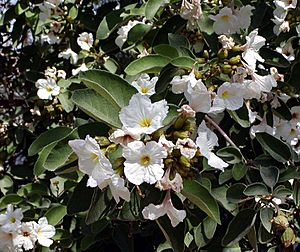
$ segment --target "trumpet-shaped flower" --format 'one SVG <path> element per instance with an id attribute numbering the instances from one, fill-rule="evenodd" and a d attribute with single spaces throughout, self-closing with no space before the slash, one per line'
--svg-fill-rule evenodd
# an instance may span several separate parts
<path id="1" fill-rule="evenodd" d="M 242 57 L 245 62 L 250 66 L 253 71 L 255 70 L 256 65 L 256 61 L 264 62 L 264 59 L 260 56 L 258 52 L 261 47 L 265 45 L 265 43 L 266 39 L 263 37 L 258 35 L 258 31 L 259 30 L 255 29 L 247 36 L 246 37 L 246 44 L 244 44 L 241 48 L 244 52 L 242 53 Z"/>
<path id="2" fill-rule="evenodd" d="M 79 170 L 86 174 L 90 176 L 87 186 L 94 187 L 98 186 L 101 190 L 107 186 L 109 186 L 113 196 L 118 204 L 120 197 L 127 201 L 131 200 L 130 199 L 130 194 L 128 190 L 124 185 L 124 181 L 119 175 L 115 173 L 109 160 L 105 157 L 100 148 L 96 140 L 87 135 L 85 140 L 70 140 L 69 144 L 78 157 L 78 162 Z"/>
<path id="3" fill-rule="evenodd" d="M 250 5 L 247 5 L 240 8 L 240 9 L 236 11 L 237 13 L 236 15 L 238 19 L 239 25 L 239 29 L 248 29 L 248 26 L 249 28 L 251 22 L 252 10 L 256 9 L 254 7 Z M 238 33 L 240 32 L 238 31 L 237 31 Z"/>
<path id="4" fill-rule="evenodd" d="M 145 219 L 155 220 L 164 215 L 167 214 L 171 222 L 171 224 L 174 228 L 176 226 L 185 219 L 186 215 L 186 214 L 185 210 L 179 210 L 174 207 L 171 198 L 170 191 L 168 191 L 162 203 L 163 204 L 157 205 L 151 204 L 144 208 L 142 212 L 143 215 Z"/>
<path id="5" fill-rule="evenodd" d="M 60 91 L 60 87 L 57 85 L 55 80 L 51 78 L 46 78 L 48 79 L 38 79 L 35 85 L 38 89 L 37 94 L 40 99 L 45 99 L 52 100 L 52 96 L 56 96 L 58 95 Z"/>
<path id="6" fill-rule="evenodd" d="M 208 164 L 212 167 L 219 169 L 223 171 L 225 167 L 228 167 L 228 164 L 223 161 L 222 159 L 215 155 L 212 151 L 215 146 L 218 146 L 218 139 L 216 134 L 207 127 L 204 121 L 199 125 L 198 129 L 197 134 L 198 132 L 198 136 L 196 139 L 196 143 L 197 145 L 200 149 L 201 154 L 208 159 Z"/>
<path id="7" fill-rule="evenodd" d="M 219 12 L 220 13 L 214 16 L 210 16 L 210 19 L 214 20 L 213 29 L 215 33 L 220 35 L 223 34 L 227 35 L 229 34 L 233 34 L 239 31 L 239 27 L 238 17 L 234 15 L 232 9 L 227 7 L 223 7 Z"/>
<path id="8" fill-rule="evenodd" d="M 183 182 L 182 178 L 180 174 L 176 172 L 175 175 L 173 179 L 170 179 L 170 168 L 168 168 L 165 173 L 163 177 L 157 182 L 156 187 L 160 189 L 161 190 L 168 190 L 172 189 L 174 191 L 178 193 L 183 189 Z"/>
<path id="9" fill-rule="evenodd" d="M 153 184 L 162 178 L 164 173 L 163 166 L 163 158 L 167 158 L 167 151 L 158 143 L 154 141 L 150 141 L 145 144 L 141 141 L 135 141 L 128 144 L 123 150 L 123 156 L 126 160 L 124 163 L 124 172 L 127 179 L 132 183 L 136 185 L 140 185 L 144 182 L 151 184 Z"/>
<path id="10" fill-rule="evenodd" d="M 84 33 L 81 33 L 77 39 L 77 44 L 82 48 L 80 49 L 86 50 L 90 50 L 90 49 L 93 45 L 93 37 L 92 33 L 82 32 Z"/>
<path id="11" fill-rule="evenodd" d="M 151 77 L 147 74 L 141 74 L 141 75 L 137 80 L 132 82 L 132 86 L 134 86 L 142 95 L 146 95 L 150 96 L 154 94 L 155 92 L 155 86 L 158 79 L 158 77 L 149 78 Z"/>
<path id="12" fill-rule="evenodd" d="M 242 107 L 243 106 L 243 102 L 244 88 L 241 84 L 237 83 L 233 83 L 225 82 L 218 88 L 217 95 L 214 102 L 218 103 L 220 107 L 221 106 L 225 109 L 232 110 L 236 110 Z"/>
<path id="13" fill-rule="evenodd" d="M 7 207 L 5 214 L 0 214 L 0 229 L 7 233 L 17 231 L 19 228 L 21 224 L 21 221 L 23 217 L 22 210 L 19 208 L 15 209 L 14 211 L 13 206 L 14 205 L 9 204 Z"/>
<path id="14" fill-rule="evenodd" d="M 13 235 L 14 234 L 5 232 L 0 229 L 0 251 L 5 252 L 19 252 L 20 250 L 22 251 L 21 247 L 18 251 L 18 248 L 15 247 L 13 241 Z"/>
<path id="15" fill-rule="evenodd" d="M 295 8 L 296 8 L 297 4 L 297 0 L 275 0 L 274 2 L 276 6 L 284 9 Z"/>
<path id="16" fill-rule="evenodd" d="M 133 95 L 129 102 L 129 105 L 125 107 L 120 111 L 119 118 L 123 125 L 123 127 L 134 134 L 150 134 L 160 128 L 164 126 L 163 121 L 167 115 L 168 109 L 167 102 L 164 100 L 153 103 L 151 101 L 147 96 L 144 96 L 138 93 Z"/>
<path id="17" fill-rule="evenodd" d="M 26 250 L 29 250 L 34 248 L 35 243 L 37 240 L 37 234 L 34 229 L 35 222 L 31 221 L 32 222 L 23 222 L 21 225 L 20 229 L 19 229 L 17 234 L 13 239 L 14 247 L 18 247 L 19 248 L 23 247 L 25 251 Z"/>
<path id="18" fill-rule="evenodd" d="M 37 240 L 39 244 L 45 247 L 49 247 L 53 242 L 53 240 L 51 239 L 55 234 L 55 227 L 51 225 L 48 224 L 48 221 L 46 217 L 43 217 L 39 219 L 37 224 L 35 226 L 34 224 L 35 231 L 37 235 Z"/>

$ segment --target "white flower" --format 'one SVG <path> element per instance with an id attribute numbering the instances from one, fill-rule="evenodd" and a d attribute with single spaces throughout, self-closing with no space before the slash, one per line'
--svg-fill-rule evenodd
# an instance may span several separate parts
<path id="1" fill-rule="evenodd" d="M 270 70 L 271 75 L 273 76 L 276 81 L 284 81 L 284 76 L 283 74 L 279 74 L 277 68 L 275 67 L 271 67 Z"/>
<path id="2" fill-rule="evenodd" d="M 155 92 L 155 86 L 158 79 L 158 77 L 149 78 L 151 77 L 149 75 L 144 73 L 145 74 L 141 74 L 137 80 L 132 82 L 132 86 L 134 86 L 142 95 L 146 95 L 150 96 L 154 94 Z"/>
<path id="3" fill-rule="evenodd" d="M 7 207 L 5 214 L 0 214 L 0 229 L 7 233 L 9 232 L 13 232 L 18 230 L 21 224 L 21 221 L 23 217 L 22 210 L 19 208 L 18 208 L 14 210 L 12 204 L 8 204 Z"/>
<path id="4" fill-rule="evenodd" d="M 78 54 L 71 50 L 73 49 L 69 48 L 68 49 L 64 51 L 59 53 L 58 56 L 59 57 L 61 57 L 65 59 L 69 59 L 70 58 L 71 65 L 72 64 L 76 64 L 78 60 Z"/>
<path id="5" fill-rule="evenodd" d="M 85 63 L 82 63 L 78 68 L 74 69 L 72 69 L 72 75 L 74 76 L 78 74 L 80 73 L 78 72 L 83 72 L 89 70 Z"/>
<path id="6" fill-rule="evenodd" d="M 174 146 L 173 142 L 166 139 L 165 135 L 161 135 L 158 142 L 168 153 L 171 153 L 175 145 Z"/>
<path id="7" fill-rule="evenodd" d="M 245 78 L 247 77 L 247 70 L 243 67 L 237 67 L 236 70 L 235 74 L 232 77 L 232 82 L 237 83 L 243 83 Z"/>
<path id="8" fill-rule="evenodd" d="M 21 225 L 20 230 L 19 228 L 18 233 L 13 239 L 14 246 L 19 247 L 23 247 L 25 251 L 26 250 L 29 250 L 34 248 L 35 243 L 37 240 L 37 234 L 34 229 L 35 222 L 23 222 Z"/>
<path id="9" fill-rule="evenodd" d="M 281 138 L 291 145 L 293 146 L 297 144 L 300 138 L 300 130 L 295 123 L 286 121 L 283 121 L 276 125 L 276 131 L 275 136 Z"/>
<path id="10" fill-rule="evenodd" d="M 48 247 L 53 243 L 53 240 L 49 239 L 52 238 L 55 234 L 55 227 L 51 225 L 48 224 L 48 221 L 46 217 L 43 217 L 39 219 L 37 224 L 33 227 L 35 227 L 35 231 L 37 235 L 37 240 L 39 244 L 43 246 Z"/>
<path id="11" fill-rule="evenodd" d="M 189 105 L 185 104 L 180 107 L 182 108 L 177 109 L 177 112 L 181 114 L 180 115 L 184 116 L 186 118 L 191 118 L 189 117 L 194 118 L 196 114 L 196 113 Z"/>
<path id="12" fill-rule="evenodd" d="M 132 96 L 129 102 L 129 105 L 123 108 L 120 112 L 119 116 L 120 120 L 125 128 L 130 132 L 137 134 L 150 134 L 160 128 L 164 126 L 163 121 L 167 115 L 168 109 L 167 102 L 164 100 L 158 101 L 160 102 L 151 103 L 151 99 L 138 93 Z"/>
<path id="13" fill-rule="evenodd" d="M 78 157 L 78 162 L 79 170 L 86 174 L 90 176 L 88 181 L 87 186 L 94 187 L 98 186 L 101 190 L 102 189 L 109 186 L 113 196 L 117 203 L 119 202 L 119 196 L 127 201 L 130 199 L 130 194 L 128 190 L 124 185 L 124 180 L 120 176 L 115 173 L 109 160 L 105 157 L 100 148 L 96 140 L 87 135 L 85 140 L 80 139 L 74 140 L 70 140 L 69 144 Z"/>
<path id="14" fill-rule="evenodd" d="M 192 159 L 195 155 L 197 151 L 197 146 L 193 141 L 193 140 L 189 138 L 184 138 L 186 139 L 177 139 L 176 145 L 175 145 L 174 149 L 179 149 L 181 154 L 182 155 L 189 159 Z"/>
<path id="15" fill-rule="evenodd" d="M 81 33 L 77 39 L 77 43 L 81 48 L 83 50 L 90 50 L 90 49 L 93 45 L 93 37 L 92 33 L 82 32 L 84 33 Z"/>
<path id="16" fill-rule="evenodd" d="M 253 125 L 250 129 L 250 137 L 253 138 L 254 138 L 256 133 L 260 133 L 264 132 L 270 134 L 270 135 L 274 135 L 275 133 L 275 129 L 267 124 L 266 118 L 264 117 L 261 122 L 257 125 Z"/>
<path id="17" fill-rule="evenodd" d="M 218 102 L 216 103 L 221 104 L 225 109 L 232 110 L 236 110 L 242 107 L 243 106 L 243 102 L 244 88 L 241 84 L 237 83 L 233 83 L 225 82 L 218 88 L 217 95 L 214 102 Z"/>
<path id="18" fill-rule="evenodd" d="M 244 29 L 248 29 L 250 25 L 251 22 L 252 10 L 256 9 L 254 7 L 250 5 L 248 5 L 241 7 L 237 12 L 236 16 L 237 16 L 239 24 L 239 29 Z M 239 30 L 238 29 L 238 34 L 239 32 Z"/>
<path id="19" fill-rule="evenodd" d="M 182 178 L 179 173 L 175 172 L 175 175 L 171 181 L 170 176 L 170 172 L 171 168 L 168 168 L 165 173 L 163 177 L 159 180 L 155 186 L 156 187 L 161 190 L 168 190 L 172 189 L 174 191 L 178 193 L 183 189 L 183 182 Z"/>
<path id="20" fill-rule="evenodd" d="M 215 155 L 212 151 L 215 146 L 218 146 L 218 139 L 216 134 L 207 127 L 204 121 L 201 121 L 203 122 L 199 125 L 197 133 L 198 133 L 198 137 L 196 139 L 196 143 L 197 145 L 200 149 L 201 154 L 208 159 L 208 164 L 212 167 L 219 169 L 223 171 L 225 167 L 228 167 L 228 164 L 223 161 L 222 159 Z"/>
<path id="21" fill-rule="evenodd" d="M 297 0 L 275 0 L 274 2 L 276 6 L 284 9 L 295 8 L 296 8 L 297 4 Z"/>
<path id="22" fill-rule="evenodd" d="M 222 44 L 222 48 L 229 50 L 233 48 L 235 44 L 233 39 L 230 37 L 228 37 L 224 35 L 220 35 L 218 38 L 219 42 Z"/>
<path id="23" fill-rule="evenodd" d="M 289 61 L 293 61 L 295 59 L 295 55 L 294 50 L 290 41 L 285 43 L 284 42 L 280 44 L 280 47 L 278 47 L 277 46 L 276 51 L 280 53 Z"/>
<path id="24" fill-rule="evenodd" d="M 123 45 L 127 39 L 128 34 L 131 28 L 138 24 L 144 24 L 144 22 L 141 22 L 136 20 L 132 21 L 130 20 L 127 24 L 127 25 L 120 27 L 117 33 L 118 33 L 118 35 L 115 40 L 116 45 L 121 49 Z"/>
<path id="25" fill-rule="evenodd" d="M 176 226 L 185 219 L 186 215 L 186 214 L 185 210 L 177 210 L 173 205 L 171 198 L 170 191 L 168 191 L 162 203 L 163 204 L 157 205 L 151 204 L 149 205 L 143 209 L 142 213 L 145 219 L 155 220 L 164 215 L 167 214 L 167 215 L 171 221 L 171 225 L 174 227 Z"/>
<path id="26" fill-rule="evenodd" d="M 291 120 L 292 122 L 297 124 L 297 126 L 300 126 L 300 106 L 295 106 L 291 108 L 292 120 Z"/>
<path id="27" fill-rule="evenodd" d="M 188 82 L 191 78 L 196 80 L 195 77 L 194 73 L 192 73 L 189 75 L 177 76 L 173 77 L 172 81 L 170 83 L 172 86 L 172 91 L 174 94 L 178 94 L 182 93 L 186 91 Z"/>
<path id="28" fill-rule="evenodd" d="M 136 185 L 140 185 L 144 182 L 152 184 L 161 179 L 164 173 L 163 166 L 163 158 L 167 158 L 167 153 L 165 149 L 159 144 L 154 141 L 150 141 L 145 144 L 141 141 L 135 141 L 128 144 L 123 150 L 123 156 L 126 160 L 124 163 L 124 172 L 127 179 L 132 183 Z"/>
<path id="29" fill-rule="evenodd" d="M 38 89 L 37 94 L 40 99 L 45 99 L 52 100 L 52 96 L 56 96 L 58 95 L 60 91 L 60 87 L 57 85 L 55 80 L 51 78 L 46 78 L 48 79 L 38 79 L 35 85 Z"/>
<path id="30" fill-rule="evenodd" d="M 258 53 L 259 49 L 263 46 L 265 45 L 265 43 L 266 39 L 263 37 L 258 35 L 258 31 L 259 30 L 255 29 L 247 36 L 246 37 L 246 44 L 244 44 L 241 48 L 244 52 L 242 53 L 242 57 L 245 62 L 250 66 L 253 71 L 255 70 L 256 62 L 257 60 L 261 62 L 264 62 L 264 60 Z"/>
<path id="31" fill-rule="evenodd" d="M 180 11 L 180 16 L 188 21 L 187 24 L 187 29 L 189 30 L 193 30 L 197 28 L 197 19 L 198 21 L 202 14 L 201 4 L 200 1 L 202 0 L 192 0 L 191 3 L 187 0 L 183 0 L 182 3 Z"/>
<path id="32" fill-rule="evenodd" d="M 289 22 L 284 20 L 277 17 L 271 20 L 275 23 L 275 27 L 274 25 L 273 30 L 274 34 L 278 36 L 281 32 L 289 32 L 290 28 L 289 26 Z"/>
<path id="33" fill-rule="evenodd" d="M 49 68 L 51 67 L 47 67 L 47 69 L 45 71 L 45 75 L 48 79 L 48 77 L 52 78 L 56 78 L 57 70 L 55 67 Z"/>
<path id="34" fill-rule="evenodd" d="M 13 241 L 13 235 L 14 234 L 5 232 L 0 229 L 0 251 L 3 252 L 20 252 L 22 251 L 21 247 L 19 250 L 18 248 L 14 246 Z"/>
<path id="35" fill-rule="evenodd" d="M 117 144 L 125 145 L 125 146 L 129 143 L 135 140 L 139 140 L 140 138 L 140 134 L 135 134 L 132 132 L 130 132 L 124 128 L 122 129 L 118 129 L 113 132 L 109 137 L 109 140 Z"/>
<path id="36" fill-rule="evenodd" d="M 213 29 L 216 34 L 225 34 L 225 35 L 229 34 L 233 34 L 237 32 L 239 32 L 239 22 L 238 17 L 234 15 L 231 8 L 225 7 L 218 12 L 220 13 L 214 16 L 209 16 L 210 18 L 211 19 L 215 21 L 213 25 Z"/>
<path id="37" fill-rule="evenodd" d="M 42 44 L 46 42 L 50 45 L 57 44 L 59 44 L 61 41 L 60 37 L 57 35 L 53 33 L 55 32 L 50 32 L 47 34 L 42 34 L 41 37 L 41 42 Z"/>

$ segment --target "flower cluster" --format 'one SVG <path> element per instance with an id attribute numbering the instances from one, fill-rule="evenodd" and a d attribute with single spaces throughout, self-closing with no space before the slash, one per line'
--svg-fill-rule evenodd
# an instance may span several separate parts
<path id="1" fill-rule="evenodd" d="M 20 208 L 14 209 L 13 205 L 9 204 L 4 214 L 0 214 L 0 250 L 6 252 L 24 251 L 23 250 L 27 251 L 34 248 L 37 241 L 41 246 L 49 247 L 53 242 L 52 238 L 55 234 L 55 230 L 54 226 L 48 224 L 47 218 L 43 217 L 38 220 L 38 222 L 32 221 L 26 222 L 22 222 L 23 216 L 22 210 Z"/>

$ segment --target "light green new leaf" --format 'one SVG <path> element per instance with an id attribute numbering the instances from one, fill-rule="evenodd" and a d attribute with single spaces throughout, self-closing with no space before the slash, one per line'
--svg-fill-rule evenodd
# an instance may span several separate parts
<path id="1" fill-rule="evenodd" d="M 288 145 L 282 141 L 266 133 L 256 133 L 256 138 L 263 148 L 276 160 L 280 162 L 284 162 L 288 161 L 291 157 L 291 151 Z"/>
<path id="2" fill-rule="evenodd" d="M 121 128 L 121 123 L 119 119 L 119 110 L 114 106 L 106 99 L 95 91 L 91 89 L 82 89 L 74 91 L 72 98 L 75 104 L 82 110 L 93 118 L 98 121 L 104 122 L 108 124 L 113 127 Z"/>
<path id="3" fill-rule="evenodd" d="M 54 226 L 58 224 L 64 217 L 67 213 L 67 207 L 61 204 L 54 206 L 49 209 L 45 214 L 45 216 L 47 219 L 49 224 Z"/>
<path id="4" fill-rule="evenodd" d="M 158 55 L 149 55 L 144 57 L 143 57 L 133 61 L 124 70 L 126 74 L 131 75 L 137 75 L 137 74 L 145 72 L 150 73 L 156 73 L 158 72 L 165 66 L 170 62 L 170 58 L 164 56 Z"/>
<path id="5" fill-rule="evenodd" d="M 129 101 L 133 94 L 134 94 L 138 91 L 126 81 L 122 78 L 117 75 L 110 73 L 106 71 L 98 70 L 88 70 L 90 71 L 81 72 L 79 78 L 87 87 L 92 89 L 105 98 L 109 102 L 118 109 L 128 105 Z"/>
<path id="6" fill-rule="evenodd" d="M 184 187 L 182 191 L 182 194 L 186 197 L 193 203 L 209 216 L 215 221 L 219 224 L 221 224 L 220 218 L 220 214 L 218 205 L 216 201 L 207 189 L 199 183 L 195 181 L 185 181 L 184 183 Z"/>

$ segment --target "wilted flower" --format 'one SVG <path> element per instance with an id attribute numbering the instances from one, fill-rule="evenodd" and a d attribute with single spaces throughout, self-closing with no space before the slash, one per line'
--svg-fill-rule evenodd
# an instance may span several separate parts
<path id="1" fill-rule="evenodd" d="M 170 168 L 168 168 L 165 173 L 163 177 L 157 182 L 156 187 L 160 189 L 161 190 L 172 190 L 178 193 L 183 189 L 183 182 L 182 178 L 179 173 L 176 172 L 174 178 L 172 179 L 170 179 Z"/>
<path id="2" fill-rule="evenodd" d="M 126 146 L 129 143 L 133 141 L 141 139 L 140 138 L 140 134 L 135 134 L 132 132 L 130 132 L 124 128 L 122 129 L 118 129 L 113 132 L 109 137 L 109 140 L 117 144 L 121 144 Z"/>
<path id="3" fill-rule="evenodd" d="M 295 59 L 295 55 L 294 50 L 292 46 L 291 41 L 287 42 L 284 42 L 280 44 L 280 47 L 278 47 L 277 46 L 276 51 L 280 53 L 289 61 L 293 61 Z"/>
<path id="4" fill-rule="evenodd" d="M 37 94 L 40 99 L 45 99 L 52 100 L 52 96 L 56 96 L 58 95 L 60 91 L 60 87 L 57 85 L 55 80 L 51 78 L 46 78 L 48 79 L 38 79 L 35 85 L 38 89 Z"/>
<path id="5" fill-rule="evenodd" d="M 171 198 L 170 191 L 168 191 L 162 203 L 163 204 L 157 205 L 151 204 L 144 208 L 142 212 L 143 215 L 145 219 L 155 220 L 156 219 L 167 214 L 171 222 L 171 224 L 174 228 L 176 226 L 185 219 L 186 215 L 186 214 L 185 210 L 177 210 L 173 205 Z"/>
<path id="6" fill-rule="evenodd" d="M 220 35 L 218 38 L 220 43 L 222 44 L 222 48 L 229 50 L 233 48 L 235 44 L 233 39 L 230 37 L 228 37 L 224 35 Z"/>
<path id="7" fill-rule="evenodd" d="M 93 45 L 93 34 L 91 33 L 84 32 L 82 33 L 81 33 L 77 39 L 77 41 L 78 45 L 82 48 L 80 49 L 86 50 L 90 50 L 90 49 Z"/>
<path id="8" fill-rule="evenodd" d="M 189 138 L 184 138 L 186 139 L 178 139 L 174 148 L 175 149 L 179 149 L 181 154 L 182 155 L 189 159 L 192 159 L 195 155 L 197 151 L 197 146 L 193 141 L 193 140 Z"/>
<path id="9" fill-rule="evenodd" d="M 135 141 L 128 144 L 123 150 L 123 156 L 126 160 L 124 163 L 124 172 L 127 179 L 132 183 L 136 185 L 140 185 L 144 182 L 151 184 L 153 184 L 161 179 L 164 173 L 163 166 L 163 158 L 167 158 L 167 153 L 165 149 L 161 145 L 154 141 L 150 141 L 145 144 L 141 141 Z"/>
<path id="10" fill-rule="evenodd" d="M 201 17 L 202 13 L 201 5 L 200 0 L 191 0 L 191 2 L 190 2 L 187 0 L 183 0 L 182 3 L 180 12 L 180 16 L 184 19 L 188 20 L 187 27 L 188 30 L 193 30 L 197 28 L 197 20 Z"/>

